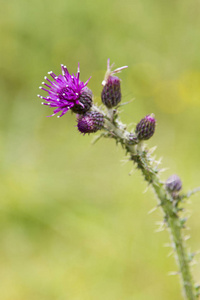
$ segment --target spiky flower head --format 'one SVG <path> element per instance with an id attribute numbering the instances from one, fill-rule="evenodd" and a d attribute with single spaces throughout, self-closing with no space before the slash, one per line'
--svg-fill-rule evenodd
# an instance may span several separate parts
<path id="1" fill-rule="evenodd" d="M 167 180 L 165 184 L 168 191 L 173 192 L 177 192 L 181 190 L 182 186 L 182 182 L 180 178 L 180 177 L 175 174 L 174 174 L 170 176 Z"/>
<path id="2" fill-rule="evenodd" d="M 151 137 L 152 137 L 155 131 L 156 120 L 155 119 L 153 114 L 145 116 L 138 124 L 137 124 L 135 133 L 136 133 L 138 139 L 141 140 L 147 140 Z"/>
<path id="3" fill-rule="evenodd" d="M 101 129 L 103 129 L 102 128 L 104 124 L 104 118 L 103 114 L 93 111 L 89 111 L 91 112 L 88 112 L 83 115 L 78 116 L 77 122 L 78 122 L 77 126 L 79 131 L 84 134 L 89 133 L 93 133 Z"/>
<path id="4" fill-rule="evenodd" d="M 85 113 L 86 109 L 90 109 L 92 101 L 92 94 L 87 92 L 88 90 L 87 85 L 90 77 L 85 83 L 79 80 L 80 74 L 80 69 L 78 64 L 78 69 L 76 75 L 70 75 L 66 66 L 62 65 L 61 64 L 62 74 L 57 76 L 51 71 L 49 73 L 53 79 L 48 79 L 45 75 L 44 79 L 48 81 L 48 83 L 42 82 L 45 87 L 41 87 L 39 88 L 47 92 L 48 92 L 49 96 L 45 97 L 38 95 L 38 97 L 43 99 L 47 102 L 42 102 L 42 104 L 49 106 L 54 108 L 54 113 L 50 116 L 54 116 L 57 113 L 62 113 L 58 117 L 63 116 L 67 111 L 75 106 L 76 112 L 80 107 Z M 85 93 L 88 93 L 86 98 Z"/>
<path id="5" fill-rule="evenodd" d="M 121 100 L 121 93 L 120 80 L 118 77 L 114 76 L 113 75 L 120 72 L 124 69 L 128 67 L 129 66 L 124 66 L 116 69 L 113 71 L 111 71 L 112 67 L 114 66 L 113 63 L 110 67 L 110 59 L 108 59 L 107 64 L 107 70 L 105 76 L 105 77 L 102 83 L 103 87 L 102 94 L 101 92 L 101 97 L 103 104 L 107 106 L 107 108 L 111 108 L 116 106 Z"/>

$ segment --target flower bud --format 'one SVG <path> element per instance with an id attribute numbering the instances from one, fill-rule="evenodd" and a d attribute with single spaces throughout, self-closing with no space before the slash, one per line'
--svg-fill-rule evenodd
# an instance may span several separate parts
<path id="1" fill-rule="evenodd" d="M 155 128 L 156 122 L 153 114 L 145 116 L 138 124 L 137 124 L 135 133 L 136 133 L 138 139 L 141 140 L 148 140 L 152 135 L 153 137 L 154 131 L 155 133 Z"/>
<path id="2" fill-rule="evenodd" d="M 110 67 L 110 61 L 108 58 L 107 65 L 107 70 L 105 76 L 105 77 L 102 83 L 103 87 L 102 94 L 101 92 L 101 97 L 103 104 L 109 108 L 109 109 L 116 106 L 121 100 L 121 93 L 120 80 L 118 77 L 114 76 L 113 75 L 120 72 L 124 69 L 128 67 L 126 66 L 124 66 L 111 71 L 111 69 L 113 66 L 112 64 Z"/>
<path id="3" fill-rule="evenodd" d="M 177 192 L 181 190 L 182 186 L 182 182 L 180 178 L 175 174 L 173 175 L 171 175 L 167 180 L 165 184 L 168 191 L 169 190 L 171 192 Z"/>
<path id="4" fill-rule="evenodd" d="M 104 124 L 104 118 L 103 114 L 94 111 L 90 111 L 85 114 L 78 117 L 78 122 L 77 126 L 79 131 L 84 134 L 89 133 L 93 133 L 101 129 L 103 129 L 102 128 Z"/>
<path id="5" fill-rule="evenodd" d="M 109 76 L 103 88 L 101 95 L 101 97 L 103 104 L 107 106 L 107 108 L 111 108 L 117 105 L 121 100 L 121 93 L 120 80 L 118 77 L 114 76 Z"/>
<path id="6" fill-rule="evenodd" d="M 90 110 L 90 109 L 92 105 L 92 95 L 93 97 L 92 91 L 88 88 L 86 87 L 81 94 L 79 99 L 79 104 L 75 104 L 71 109 L 74 113 L 83 114 Z"/>

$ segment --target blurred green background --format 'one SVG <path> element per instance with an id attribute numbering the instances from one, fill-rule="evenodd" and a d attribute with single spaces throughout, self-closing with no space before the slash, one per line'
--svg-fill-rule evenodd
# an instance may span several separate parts
<path id="1" fill-rule="evenodd" d="M 125 107 L 121 117 L 124 123 L 136 123 L 145 115 L 154 112 L 158 123 L 155 136 L 148 142 L 149 146 L 157 145 L 157 156 L 163 156 L 163 167 L 169 168 L 162 176 L 162 180 L 175 173 L 181 176 L 185 192 L 200 184 L 199 140 L 200 130 L 199 120 L 200 106 L 200 2 L 196 0 L 186 1 L 135 0 L 131 1 L 98 0 L 94 1 L 68 0 L 48 1 L 2 0 L 0 15 L 0 107 L 1 113 L 0 144 L 1 154 L 0 177 L 0 298 L 6 300 L 134 300 L 181 299 L 178 276 L 168 276 L 168 272 L 178 270 L 174 258 L 168 256 L 170 249 L 163 246 L 169 242 L 168 232 L 154 233 L 159 227 L 156 222 L 163 220 L 161 212 L 148 213 L 157 203 L 151 188 L 145 193 L 146 185 L 137 169 L 130 177 L 131 163 L 122 164 L 126 154 L 113 141 L 102 140 L 95 145 L 91 145 L 92 136 L 82 136 L 77 132 L 75 116 L 69 113 L 60 119 L 45 117 L 52 113 L 52 109 L 41 105 L 36 95 L 41 92 L 38 88 L 47 72 L 52 70 L 57 74 L 61 73 L 60 64 L 66 64 L 70 72 L 76 72 L 78 61 L 81 67 L 81 78 L 84 82 L 91 75 L 89 86 L 95 95 L 95 102 L 100 103 L 101 82 L 104 76 L 107 58 L 116 63 L 116 67 L 128 65 L 128 69 L 121 72 L 123 101 L 135 100 Z M 188 224 L 192 229 L 185 234 L 192 234 L 188 244 L 193 252 L 200 248 L 199 230 L 200 195 L 195 195 L 187 205 L 186 216 L 191 215 Z M 200 279 L 199 264 L 192 269 L 196 279 Z"/>

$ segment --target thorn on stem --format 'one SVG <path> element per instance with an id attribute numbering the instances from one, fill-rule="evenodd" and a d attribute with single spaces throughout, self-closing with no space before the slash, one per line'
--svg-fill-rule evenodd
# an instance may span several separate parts
<path id="1" fill-rule="evenodd" d="M 177 271 L 178 272 L 173 271 L 175 272 L 171 271 L 173 272 L 169 272 L 168 275 L 171 276 L 179 275 L 181 273 Z"/>

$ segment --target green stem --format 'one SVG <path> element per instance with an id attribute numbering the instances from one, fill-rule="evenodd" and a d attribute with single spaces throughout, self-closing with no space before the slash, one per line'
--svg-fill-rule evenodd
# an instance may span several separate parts
<path id="1" fill-rule="evenodd" d="M 193 281 L 192 276 L 190 271 L 189 258 L 187 253 L 186 248 L 182 234 L 182 227 L 181 221 L 178 215 L 177 209 L 173 206 L 173 199 L 170 198 L 170 196 L 165 189 L 163 184 L 160 181 L 157 174 L 154 174 L 154 171 L 150 166 L 148 170 L 147 167 L 148 163 L 149 162 L 145 161 L 146 165 L 140 160 L 140 156 L 139 154 L 136 160 L 135 155 L 131 158 L 137 163 L 139 170 L 140 168 L 145 178 L 152 186 L 160 202 L 160 205 L 164 213 L 164 219 L 168 226 L 169 230 L 171 234 L 172 244 L 175 254 L 176 259 L 179 266 L 179 271 L 181 278 L 185 299 L 192 300 L 196 299 Z"/>
<path id="2" fill-rule="evenodd" d="M 159 176 L 159 170 L 154 166 L 153 161 L 149 152 L 146 148 L 144 151 L 141 146 L 137 145 L 130 145 L 129 136 L 130 133 L 126 131 L 125 126 L 120 122 L 116 119 L 110 119 L 110 115 L 107 115 L 101 111 L 106 118 L 106 122 L 105 127 L 107 133 L 109 137 L 113 138 L 123 146 L 130 155 L 131 160 L 136 164 L 137 168 L 141 170 L 145 180 L 151 185 L 155 192 L 157 196 L 159 202 L 159 206 L 161 207 L 164 214 L 164 219 L 169 229 L 171 236 L 173 249 L 174 249 L 176 259 L 179 267 L 179 271 L 183 288 L 183 292 L 185 299 L 189 300 L 193 300 L 197 299 L 196 297 L 194 285 L 190 269 L 190 263 L 184 240 L 182 233 L 183 224 L 179 216 L 179 212 L 178 207 L 174 205 L 173 199 L 171 195 L 166 190 L 164 184 L 160 181 Z M 95 107 L 94 109 L 100 111 L 100 109 Z"/>

